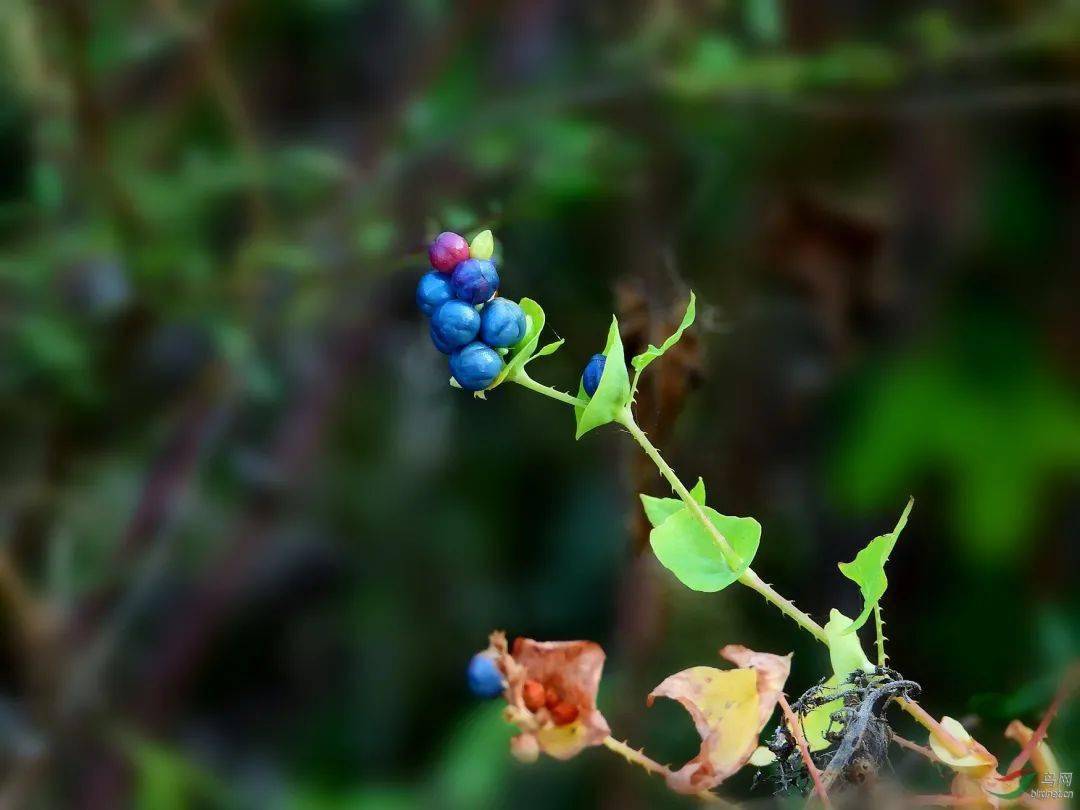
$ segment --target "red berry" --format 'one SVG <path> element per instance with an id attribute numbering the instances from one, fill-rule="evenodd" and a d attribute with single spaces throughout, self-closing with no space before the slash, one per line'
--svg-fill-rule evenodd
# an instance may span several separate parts
<path id="1" fill-rule="evenodd" d="M 557 691 L 552 687 L 548 686 L 545 692 L 544 703 L 549 710 L 554 708 L 557 704 L 561 702 L 561 698 Z"/>
<path id="2" fill-rule="evenodd" d="M 577 706 L 565 701 L 561 701 L 553 708 L 549 710 L 556 726 L 564 726 L 574 722 L 579 717 L 579 710 Z"/>
<path id="3" fill-rule="evenodd" d="M 456 266 L 470 257 L 469 246 L 466 240 L 461 236 L 452 232 L 443 232 L 436 237 L 429 247 L 429 256 L 431 267 L 443 273 L 452 273 Z"/>
<path id="4" fill-rule="evenodd" d="M 545 691 L 543 685 L 537 681 L 533 680 L 528 680 L 524 682 L 522 690 L 523 700 L 526 707 L 530 712 L 536 712 L 545 705 Z"/>

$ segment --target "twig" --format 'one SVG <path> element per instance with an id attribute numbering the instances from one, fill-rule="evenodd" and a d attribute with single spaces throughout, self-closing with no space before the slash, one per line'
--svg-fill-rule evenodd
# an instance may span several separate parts
<path id="1" fill-rule="evenodd" d="M 1074 664 L 1066 673 L 1051 703 L 1045 712 L 1043 718 L 1028 742 L 1010 764 L 1005 772 L 1011 774 L 1023 767 L 1031 756 L 1037 746 L 1046 736 L 1050 724 L 1063 702 L 1076 685 L 1077 676 L 1080 675 L 1080 664 Z"/>
<path id="2" fill-rule="evenodd" d="M 890 730 L 890 737 L 898 746 L 917 753 L 929 760 L 935 763 L 940 763 L 941 761 L 933 751 L 927 747 L 920 745 L 901 736 Z"/>
<path id="3" fill-rule="evenodd" d="M 884 635 L 884 624 L 880 603 L 874 605 L 874 611 L 876 631 L 876 638 L 878 657 L 877 663 L 879 667 L 886 667 L 887 657 L 885 652 L 884 643 L 886 639 Z"/>
<path id="4" fill-rule="evenodd" d="M 794 736 L 803 760 L 813 782 L 815 790 L 824 807 L 831 810 L 832 806 L 825 788 L 821 780 L 821 774 L 810 754 L 807 742 L 801 726 L 801 722 L 788 703 L 784 695 L 781 692 L 778 696 L 778 702 Z"/>
<path id="5" fill-rule="evenodd" d="M 961 758 L 970 753 L 969 747 L 955 737 L 949 732 L 934 718 L 920 706 L 917 702 L 910 698 L 898 697 L 895 701 L 921 725 L 933 734 L 953 756 Z"/>
<path id="6" fill-rule="evenodd" d="M 603 742 L 605 747 L 621 756 L 629 763 L 640 767 L 650 774 L 656 774 L 666 777 L 671 773 L 670 768 L 659 763 L 647 756 L 643 750 L 633 748 L 626 743 L 618 740 L 611 736 L 607 736 Z"/>

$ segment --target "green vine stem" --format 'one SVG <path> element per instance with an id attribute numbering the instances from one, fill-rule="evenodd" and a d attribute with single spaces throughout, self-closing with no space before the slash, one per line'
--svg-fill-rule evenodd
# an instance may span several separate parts
<path id="1" fill-rule="evenodd" d="M 742 567 L 742 562 L 725 537 L 708 518 L 701 506 L 691 495 L 689 491 L 634 419 L 631 409 L 627 407 L 617 421 L 626 429 L 656 466 L 662 475 L 717 544 L 732 571 Z M 778 593 L 748 566 L 738 581 L 758 593 L 820 642 L 828 647 L 828 640 L 823 628 L 808 615 Z M 533 380 L 523 369 L 510 379 L 528 389 L 572 406 L 585 407 L 588 402 Z"/>
<path id="2" fill-rule="evenodd" d="M 635 421 L 631 411 L 628 407 L 618 421 L 627 429 L 696 518 L 719 546 L 730 567 L 735 571 L 741 566 L 741 561 L 724 536 L 708 518 L 701 506 L 693 497 Z M 758 593 L 820 642 L 828 646 L 828 640 L 823 628 L 808 615 L 766 583 L 748 566 L 738 581 Z"/>
<path id="3" fill-rule="evenodd" d="M 880 603 L 874 605 L 874 615 L 875 619 L 878 666 L 883 668 L 886 664 L 887 658 L 884 647 L 885 638 L 884 635 L 884 623 L 882 615 Z"/>
<path id="4" fill-rule="evenodd" d="M 584 407 L 588 405 L 588 400 L 583 400 L 536 381 L 527 374 L 523 368 L 510 378 L 514 382 L 528 389 L 554 399 L 560 402 L 576 407 Z"/>

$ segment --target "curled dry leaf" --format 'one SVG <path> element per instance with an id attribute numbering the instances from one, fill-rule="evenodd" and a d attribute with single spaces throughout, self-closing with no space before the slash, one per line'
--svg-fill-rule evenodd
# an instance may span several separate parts
<path id="1" fill-rule="evenodd" d="M 704 666 L 693 667 L 668 677 L 649 694 L 648 706 L 659 696 L 676 700 L 688 711 L 702 740 L 700 753 L 681 768 L 666 777 L 671 790 L 691 794 L 714 788 L 748 762 L 758 744 L 758 737 L 775 708 L 779 695 L 790 672 L 791 657 L 757 652 L 738 645 L 727 645 L 720 654 L 740 668 L 725 670 Z"/>
<path id="2" fill-rule="evenodd" d="M 929 746 L 937 757 L 945 764 L 956 772 L 978 780 L 992 773 L 998 764 L 996 758 L 971 736 L 960 722 L 949 716 L 944 716 L 941 721 L 941 727 L 967 747 L 967 753 L 961 757 L 952 754 L 941 740 L 932 732 L 929 737 Z"/>
<path id="3" fill-rule="evenodd" d="M 557 759 L 569 759 L 587 747 L 600 744 L 611 734 L 606 720 L 596 707 L 596 699 L 605 658 L 604 650 L 592 641 L 541 642 L 523 638 L 515 639 L 512 650 L 508 649 L 505 633 L 497 632 L 491 634 L 489 647 L 507 680 L 505 717 L 522 732 L 511 741 L 511 752 L 522 762 L 533 762 L 541 752 Z"/>

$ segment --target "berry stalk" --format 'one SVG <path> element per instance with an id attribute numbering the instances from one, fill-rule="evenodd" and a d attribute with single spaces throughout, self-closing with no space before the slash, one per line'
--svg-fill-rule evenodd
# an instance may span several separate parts
<path id="1" fill-rule="evenodd" d="M 535 381 L 522 369 L 511 377 L 512 381 L 528 389 L 554 399 L 565 404 L 577 407 L 584 407 L 588 405 L 588 400 L 583 400 L 554 388 Z"/>

